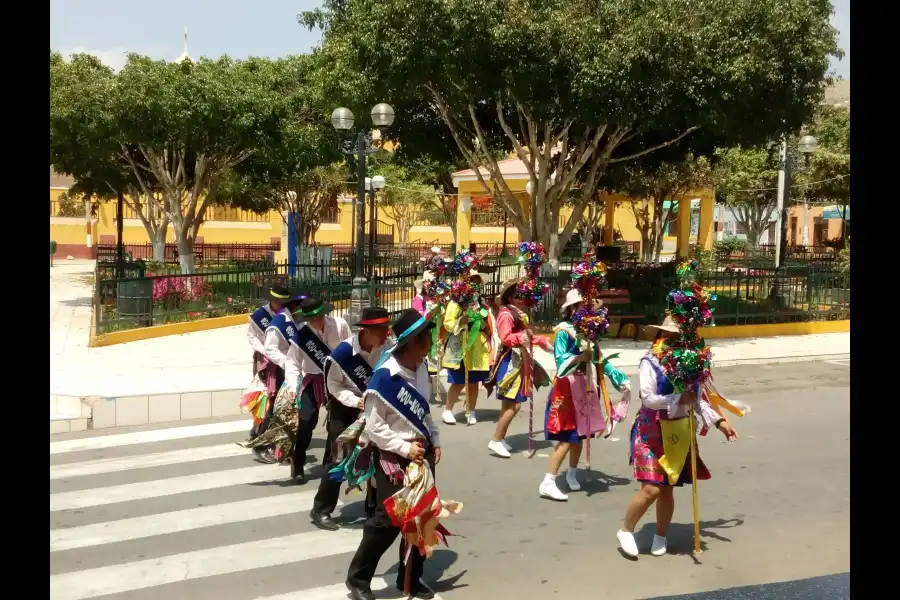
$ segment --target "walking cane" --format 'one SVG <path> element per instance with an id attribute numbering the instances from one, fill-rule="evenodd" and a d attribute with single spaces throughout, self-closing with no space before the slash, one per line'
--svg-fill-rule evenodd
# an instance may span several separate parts
<path id="1" fill-rule="evenodd" d="M 533 346 L 533 342 L 530 341 L 526 353 L 528 358 L 522 363 L 525 368 L 525 373 L 523 374 L 522 387 L 523 394 L 528 397 L 529 405 L 528 449 L 525 454 L 526 458 L 532 458 L 535 452 L 533 445 L 533 410 L 534 406 L 533 393 L 533 371 L 534 367 Z"/>
<path id="2" fill-rule="evenodd" d="M 694 419 L 694 406 L 692 403 L 689 408 L 690 428 L 690 455 L 692 475 L 693 522 L 694 526 L 694 546 L 693 551 L 696 556 L 702 553 L 700 542 L 699 508 L 698 497 L 697 456 Z"/>
<path id="3" fill-rule="evenodd" d="M 467 322 L 463 331 L 462 352 L 462 359 L 464 370 L 464 389 L 466 394 L 465 417 L 468 424 L 468 419 L 470 415 L 470 409 L 471 401 L 469 391 L 469 368 L 467 363 L 468 345 L 468 322 Z"/>

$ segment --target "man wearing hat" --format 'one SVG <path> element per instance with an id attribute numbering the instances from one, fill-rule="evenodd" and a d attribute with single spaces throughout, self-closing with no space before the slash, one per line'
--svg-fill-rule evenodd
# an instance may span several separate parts
<path id="1" fill-rule="evenodd" d="M 326 401 L 324 378 L 325 360 L 341 341 L 351 336 L 350 328 L 344 319 L 328 315 L 333 306 L 318 298 L 307 298 L 302 300 L 293 315 L 294 327 L 289 327 L 286 318 L 277 329 L 279 337 L 290 342 L 285 369 L 285 378 L 288 389 L 287 393 L 299 398 L 298 429 L 292 462 L 291 477 L 305 484 L 306 478 L 304 466 L 313 431 L 318 423 L 319 409 Z"/>
<path id="2" fill-rule="evenodd" d="M 272 360 L 266 356 L 265 345 L 266 330 L 279 311 L 285 306 L 294 307 L 303 297 L 292 293 L 286 286 L 276 284 L 263 291 L 262 297 L 269 302 L 250 314 L 247 332 L 248 341 L 253 351 L 254 375 L 266 384 L 268 401 L 262 419 L 255 418 L 248 440 L 252 440 L 264 431 L 271 418 L 275 397 L 284 380 L 283 355 L 279 357 L 280 361 Z M 271 457 L 260 448 L 253 448 L 254 453 L 265 462 L 272 462 Z"/>
<path id="3" fill-rule="evenodd" d="M 390 333 L 390 322 L 388 310 L 378 307 L 364 308 L 358 322 L 359 332 L 338 344 L 325 361 L 325 386 L 328 399 L 328 417 L 326 423 L 327 434 L 325 467 L 326 475 L 321 479 L 310 516 L 313 524 L 321 529 L 333 531 L 340 528 L 331 516 L 337 505 L 341 483 L 327 476 L 327 472 L 339 462 L 341 453 L 337 445 L 337 438 L 356 421 L 364 407 L 362 397 Z"/>
<path id="4" fill-rule="evenodd" d="M 392 545 L 401 531 L 392 522 L 384 503 L 403 487 L 403 474 L 411 461 L 419 463 L 427 461 L 433 472 L 441 457 L 440 440 L 437 426 L 431 416 L 428 400 L 430 386 L 426 360 L 431 347 L 431 328 L 435 326 L 413 309 L 406 309 L 392 327 L 397 343 L 384 357 L 384 362 L 376 368 L 363 397 L 365 405 L 365 434 L 375 447 L 373 454 L 377 500 L 375 512 L 365 522 L 361 543 L 350 564 L 346 584 L 352 600 L 375 600 L 370 586 L 380 558 Z M 416 547 L 410 548 L 410 560 L 405 565 L 406 545 L 401 541 L 397 587 L 402 590 L 406 579 L 406 567 L 410 568 L 410 595 L 417 598 L 429 599 L 435 596 L 421 581 L 424 559 Z"/>

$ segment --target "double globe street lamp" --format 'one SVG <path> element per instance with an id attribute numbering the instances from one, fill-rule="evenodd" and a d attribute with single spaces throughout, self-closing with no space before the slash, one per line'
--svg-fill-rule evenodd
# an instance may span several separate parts
<path id="1" fill-rule="evenodd" d="M 369 183 L 366 177 L 366 156 L 376 150 L 373 144 L 373 136 L 371 132 L 361 128 L 355 135 L 346 140 L 342 145 L 342 150 L 345 154 L 357 156 L 357 194 L 354 208 L 356 237 L 354 277 L 354 285 L 365 285 L 364 260 L 365 213 L 365 193 Z M 379 103 L 373 107 L 370 114 L 373 126 L 377 128 L 389 127 L 394 121 L 395 117 L 394 109 L 387 103 Z M 345 107 L 341 107 L 334 110 L 331 116 L 331 122 L 336 131 L 351 132 L 354 126 L 355 118 L 351 110 Z M 371 225 L 372 240 L 370 243 L 373 253 L 369 260 L 374 260 L 374 239 L 376 223 L 374 196 L 375 185 L 374 180 L 370 183 L 373 190 L 372 198 Z M 361 311 L 361 295 L 356 294 L 354 288 L 354 300 L 360 300 L 352 304 Z M 383 187 L 383 177 L 380 183 Z"/>

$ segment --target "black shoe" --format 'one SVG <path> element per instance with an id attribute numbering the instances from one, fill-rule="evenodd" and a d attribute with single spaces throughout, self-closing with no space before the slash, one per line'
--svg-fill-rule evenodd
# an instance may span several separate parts
<path id="1" fill-rule="evenodd" d="M 299 465 L 295 462 L 291 462 L 291 477 L 296 483 L 301 484 L 306 484 L 306 475 L 304 471 L 303 465 Z"/>
<path id="2" fill-rule="evenodd" d="M 264 464 L 273 464 L 277 461 L 271 448 L 254 448 L 253 452 L 257 461 Z"/>
<path id="3" fill-rule="evenodd" d="M 329 514 L 312 512 L 310 514 L 311 522 L 320 529 L 328 531 L 337 531 L 340 527 Z"/>
<path id="4" fill-rule="evenodd" d="M 424 600 L 429 600 L 435 597 L 434 593 L 420 581 L 411 582 L 409 597 L 418 598 Z M 398 582 L 397 589 L 402 592 L 404 592 L 404 587 L 403 583 Z"/>
<path id="5" fill-rule="evenodd" d="M 370 589 L 366 589 L 358 588 L 352 585 L 349 582 L 345 582 L 345 584 L 350 593 L 351 600 L 377 600 L 373 593 Z"/>

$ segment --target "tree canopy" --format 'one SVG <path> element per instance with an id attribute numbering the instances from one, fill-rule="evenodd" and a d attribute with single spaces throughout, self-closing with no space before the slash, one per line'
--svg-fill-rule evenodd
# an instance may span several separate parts
<path id="1" fill-rule="evenodd" d="M 323 8 L 299 16 L 304 25 L 323 28 L 323 84 L 333 98 L 357 110 L 383 100 L 395 106 L 399 123 L 439 119 L 470 167 L 487 169 L 481 179 L 525 238 L 537 233 L 553 260 L 570 236 L 609 165 L 633 159 L 676 142 L 696 131 L 726 143 L 758 143 L 796 129 L 809 117 L 823 93 L 830 55 L 839 54 L 829 0 L 509 0 L 502 2 L 478 0 L 325 0 Z M 498 147 L 515 152 L 528 168 L 538 212 L 530 218 L 501 177 L 493 153 Z M 572 190 L 579 190 L 574 213 L 559 239 L 554 225 Z"/>

